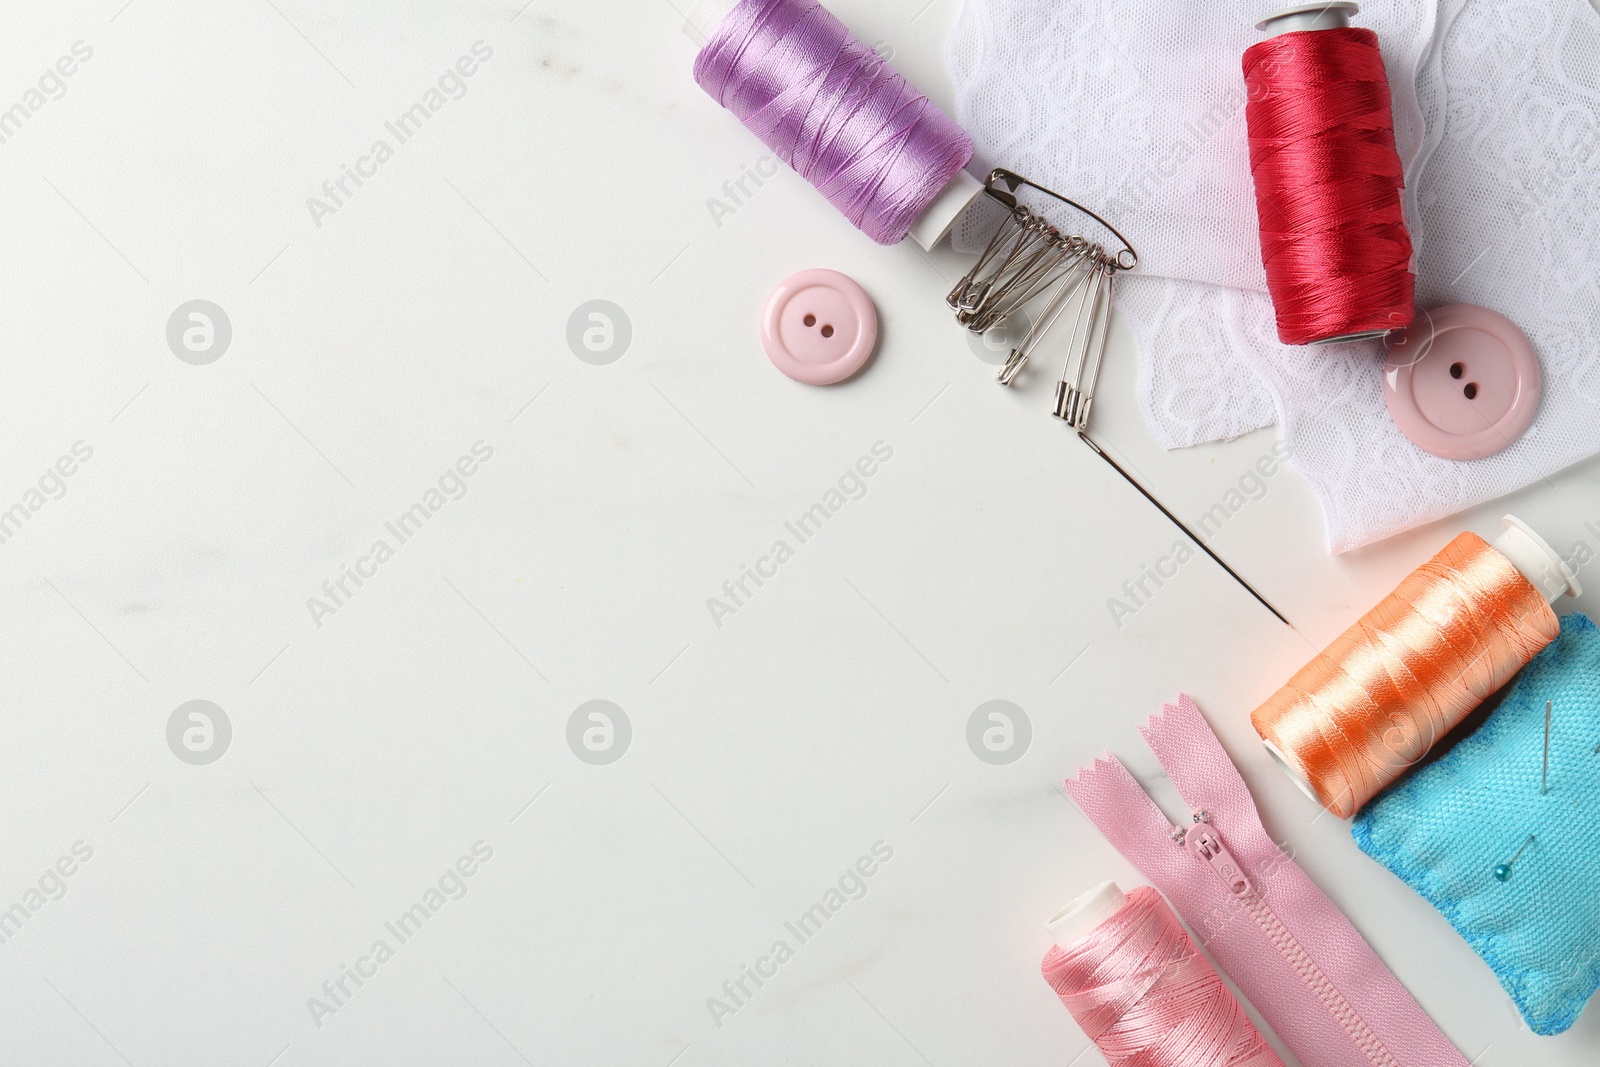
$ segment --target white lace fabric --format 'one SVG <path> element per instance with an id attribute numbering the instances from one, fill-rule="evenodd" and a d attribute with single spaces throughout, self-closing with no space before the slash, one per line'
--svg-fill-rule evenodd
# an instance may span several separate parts
<path id="1" fill-rule="evenodd" d="M 1254 39 L 1262 4 L 1231 0 L 1203 7 L 1146 0 L 967 0 L 950 47 L 959 121 L 972 133 L 983 163 L 1000 163 L 1099 208 L 1140 247 L 1140 269 L 1119 282 L 1119 305 L 1140 336 L 1140 402 L 1153 433 L 1168 448 L 1227 439 L 1278 420 L 1299 469 L 1322 500 L 1329 550 L 1344 551 L 1500 496 L 1600 451 L 1600 95 L 1600 15 L 1584 0 L 1370 0 L 1354 21 L 1379 33 L 1395 95 L 1397 141 L 1408 164 L 1408 214 L 1418 255 L 1418 305 L 1482 304 L 1506 314 L 1527 333 L 1542 361 L 1545 393 L 1534 425 L 1508 449 L 1487 459 L 1452 463 L 1412 446 L 1389 418 L 1382 395 L 1381 345 L 1281 346 L 1262 278 L 1241 106 L 1218 119 L 1219 102 L 1244 99 L 1239 57 Z M 966 225 L 957 240 L 970 248 L 978 227 Z"/>

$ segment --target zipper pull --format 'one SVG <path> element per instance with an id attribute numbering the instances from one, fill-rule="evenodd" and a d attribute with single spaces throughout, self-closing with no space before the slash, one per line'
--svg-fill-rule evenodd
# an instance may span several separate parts
<path id="1" fill-rule="evenodd" d="M 1215 831 L 1208 825 L 1209 815 L 1202 811 L 1194 814 L 1195 824 L 1182 833 L 1181 843 L 1186 850 L 1208 863 L 1233 895 L 1240 898 L 1250 895 L 1252 891 L 1251 883 L 1244 875 L 1241 866 L 1227 849 Z"/>

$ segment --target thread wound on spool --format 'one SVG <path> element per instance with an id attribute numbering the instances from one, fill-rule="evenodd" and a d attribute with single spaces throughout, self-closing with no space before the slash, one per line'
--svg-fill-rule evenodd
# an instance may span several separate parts
<path id="1" fill-rule="evenodd" d="M 1146 885 L 1130 891 L 1121 909 L 1065 948 L 1052 946 L 1040 967 L 1046 980 L 1112 1067 L 1283 1067 L 1280 1059 L 1268 1046 L 1208 960 L 1200 953 L 1160 893 Z"/>
<path id="2" fill-rule="evenodd" d="M 1251 715 L 1257 732 L 1291 762 L 1328 812 L 1347 819 L 1420 759 L 1479 704 L 1508 681 L 1559 633 L 1559 622 L 1542 593 L 1501 553 L 1475 534 L 1465 531 L 1294 675 L 1291 680 Z"/>
<path id="3" fill-rule="evenodd" d="M 1405 178 L 1395 143 L 1390 90 L 1376 35 L 1366 28 L 1342 28 L 1291 32 L 1256 43 L 1245 52 L 1243 66 L 1248 98 L 1246 114 L 1264 265 L 1282 342 L 1302 344 L 1403 328 L 1415 318 L 1412 252 L 1401 196 Z"/>
<path id="4" fill-rule="evenodd" d="M 969 136 L 815 0 L 744 0 L 720 22 L 695 60 L 694 75 L 699 85 L 828 199 L 847 219 L 880 244 L 896 244 L 971 157 L 973 149 Z"/>

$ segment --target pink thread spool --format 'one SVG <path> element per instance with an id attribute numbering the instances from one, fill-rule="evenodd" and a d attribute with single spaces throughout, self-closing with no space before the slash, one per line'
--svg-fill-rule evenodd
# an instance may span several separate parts
<path id="1" fill-rule="evenodd" d="M 1164 899 L 1151 887 L 1141 886 L 1124 895 L 1114 883 L 1106 881 L 1059 911 L 1046 927 L 1055 943 L 1042 960 L 1043 977 L 1112 1067 L 1284 1067 L 1206 957 L 1202 955 Z"/>

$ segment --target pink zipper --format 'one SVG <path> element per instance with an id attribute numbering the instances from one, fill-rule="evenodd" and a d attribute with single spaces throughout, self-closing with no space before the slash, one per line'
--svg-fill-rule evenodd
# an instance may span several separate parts
<path id="1" fill-rule="evenodd" d="M 1195 825 L 1187 829 L 1175 828 L 1174 836 L 1185 848 L 1210 866 L 1229 893 L 1238 898 L 1274 947 L 1321 1003 L 1373 1067 L 1402 1067 L 1368 1026 L 1310 954 L 1260 896 L 1256 895 L 1242 868 L 1209 825 L 1209 812 L 1199 811 L 1193 815 Z"/>
<path id="2" fill-rule="evenodd" d="M 1192 826 L 1174 828 L 1118 760 L 1108 754 L 1065 785 L 1101 832 L 1165 894 L 1208 951 L 1306 1067 L 1348 1067 L 1358 1061 L 1374 1067 L 1470 1067 L 1327 896 L 1268 838 L 1242 779 L 1192 701 L 1183 695 L 1141 730 L 1176 787 L 1195 812 Z"/>

